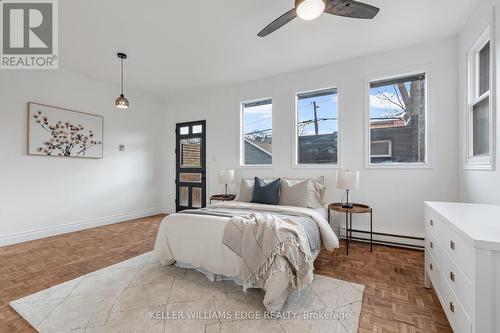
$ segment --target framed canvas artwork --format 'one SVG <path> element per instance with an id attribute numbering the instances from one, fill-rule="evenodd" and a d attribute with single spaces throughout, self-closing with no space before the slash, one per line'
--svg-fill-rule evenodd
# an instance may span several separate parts
<path id="1" fill-rule="evenodd" d="M 28 105 L 28 154 L 33 155 L 80 158 L 103 158 L 103 117 L 101 116 L 29 102 Z"/>

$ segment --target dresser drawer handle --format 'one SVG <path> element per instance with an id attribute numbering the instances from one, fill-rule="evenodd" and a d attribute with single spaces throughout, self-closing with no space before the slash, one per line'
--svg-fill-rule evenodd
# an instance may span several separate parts
<path id="1" fill-rule="evenodd" d="M 455 282 L 455 274 L 452 270 L 450 273 L 450 277 L 451 281 Z"/>
<path id="2" fill-rule="evenodd" d="M 433 226 L 434 224 L 434 222 L 431 218 L 430 220 L 430 225 Z"/>
<path id="3" fill-rule="evenodd" d="M 430 248 L 433 249 L 433 243 L 434 242 L 430 241 Z"/>
<path id="4" fill-rule="evenodd" d="M 452 239 L 450 242 L 450 248 L 453 250 L 455 250 L 455 243 Z"/>
<path id="5" fill-rule="evenodd" d="M 433 270 L 433 265 L 431 262 L 430 264 L 429 267 L 430 265 L 430 270 Z"/>
<path id="6" fill-rule="evenodd" d="M 455 310 L 455 306 L 453 302 L 450 302 L 449 305 L 450 310 L 453 314 Z"/>

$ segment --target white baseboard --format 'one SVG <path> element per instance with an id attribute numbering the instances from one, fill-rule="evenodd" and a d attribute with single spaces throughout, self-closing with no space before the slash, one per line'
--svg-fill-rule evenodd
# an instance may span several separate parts
<path id="1" fill-rule="evenodd" d="M 81 221 L 63 225 L 51 227 L 3 236 L 0 236 L 0 246 L 5 246 L 42 238 L 58 235 L 81 230 L 101 226 L 117 223 L 139 218 L 155 215 L 162 213 L 162 208 L 151 208 L 138 211 L 130 212 L 124 214 L 120 214 L 89 220 Z"/>
<path id="2" fill-rule="evenodd" d="M 174 214 L 175 212 L 175 208 L 172 209 L 171 207 L 162 207 L 161 209 L 161 213 L 164 214 L 171 215 L 169 214 Z"/>

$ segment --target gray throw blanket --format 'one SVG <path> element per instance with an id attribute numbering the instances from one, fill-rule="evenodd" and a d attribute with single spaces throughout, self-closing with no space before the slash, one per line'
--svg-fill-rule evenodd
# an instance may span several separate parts
<path id="1" fill-rule="evenodd" d="M 287 300 L 289 293 L 293 290 L 299 289 L 312 282 L 313 278 L 313 265 L 312 254 L 307 235 L 303 227 L 293 219 L 287 218 L 281 218 L 271 214 L 250 213 L 248 216 L 234 216 L 226 226 L 223 240 L 224 244 L 241 257 L 244 264 L 241 278 L 244 282 L 244 288 L 257 287 L 265 290 L 264 306 L 270 311 L 279 311 Z"/>

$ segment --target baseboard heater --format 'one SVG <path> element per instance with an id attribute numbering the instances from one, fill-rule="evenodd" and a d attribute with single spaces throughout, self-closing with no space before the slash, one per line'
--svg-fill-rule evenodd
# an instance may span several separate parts
<path id="1" fill-rule="evenodd" d="M 381 240 L 377 240 L 373 239 L 373 244 L 383 245 L 395 247 L 401 247 L 422 250 L 425 248 L 423 245 L 418 245 L 399 242 L 387 241 Z M 425 238 L 419 237 L 410 236 L 394 234 L 376 232 L 372 232 L 373 236 L 381 236 L 385 237 L 407 239 L 412 240 L 425 241 Z M 350 239 L 357 241 L 370 243 L 370 239 L 368 238 L 351 236 Z M 355 233 L 370 234 L 369 231 L 353 229 L 349 232 Z"/>

